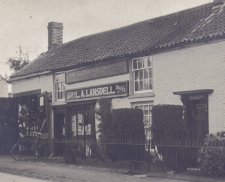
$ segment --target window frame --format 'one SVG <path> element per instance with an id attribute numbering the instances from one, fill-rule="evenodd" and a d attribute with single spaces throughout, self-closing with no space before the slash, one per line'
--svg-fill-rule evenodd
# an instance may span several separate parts
<path id="1" fill-rule="evenodd" d="M 66 87 L 66 83 L 65 80 L 66 82 L 66 77 L 65 72 L 57 72 L 59 73 L 55 73 L 54 83 L 55 93 L 54 91 L 55 95 L 55 100 L 58 101 L 65 101 L 66 90 L 65 85 Z M 62 75 L 63 79 L 61 81 L 57 81 L 56 83 L 56 80 L 58 75 Z M 65 89 L 60 89 L 58 90 L 57 84 L 58 84 L 61 83 L 63 88 Z M 62 98 L 58 98 L 58 94 L 60 93 L 62 94 Z"/>
<path id="2" fill-rule="evenodd" d="M 135 94 L 148 93 L 153 91 L 153 57 L 151 56 L 143 56 L 141 57 L 133 58 L 131 62 L 131 68 L 132 80 L 133 94 Z M 151 81 L 152 88 L 151 89 L 141 90 L 136 91 L 135 88 L 135 71 L 146 70 L 146 69 L 150 69 L 151 71 L 151 77 L 145 78 L 149 80 L 147 81 Z M 144 67 L 139 69 L 138 66 L 138 60 L 143 59 L 143 58 L 147 58 L 147 60 L 150 59 L 150 63 L 151 63 L 149 67 L 148 65 L 148 61 L 147 63 L 147 67 Z M 134 68 L 134 63 L 135 59 L 137 62 L 137 68 Z M 144 79 L 144 74 L 142 80 L 144 83 L 145 77 Z"/>
<path id="3" fill-rule="evenodd" d="M 140 109 L 141 106 L 141 109 L 143 112 L 143 120 L 145 132 L 146 138 L 147 136 L 147 132 L 145 131 L 149 130 L 150 131 L 148 136 L 150 137 L 148 138 L 152 138 L 152 133 L 151 129 L 152 123 L 152 114 L 153 102 L 136 102 L 132 104 L 133 106 L 133 108 Z M 144 119 L 145 117 L 149 117 L 150 118 L 149 125 L 146 125 L 145 127 L 145 119 Z M 146 116 L 145 113 L 144 107 L 147 106 L 148 106 L 148 113 Z"/>

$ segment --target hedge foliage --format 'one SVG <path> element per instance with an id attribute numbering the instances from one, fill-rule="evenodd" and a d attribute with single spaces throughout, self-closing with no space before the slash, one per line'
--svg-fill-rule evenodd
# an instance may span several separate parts
<path id="1" fill-rule="evenodd" d="M 152 123 L 153 141 L 154 141 L 156 145 L 161 144 L 162 144 L 158 149 L 159 153 L 163 156 L 163 159 L 168 169 L 178 171 L 176 172 L 184 170 L 187 166 L 184 166 L 187 164 L 188 158 L 191 155 L 188 155 L 186 150 L 184 149 L 186 148 L 179 148 L 176 144 L 180 144 L 187 139 L 187 132 L 184 119 L 183 118 L 183 107 L 179 105 L 155 105 L 157 106 L 153 106 L 152 113 Z M 192 152 L 194 151 L 190 151 L 188 152 Z"/>
<path id="2" fill-rule="evenodd" d="M 186 139 L 187 135 L 187 132 L 184 119 L 183 118 L 183 106 L 177 105 L 154 105 L 152 111 L 152 125 L 153 139 L 158 141 L 161 140 L 177 140 Z"/>
<path id="3" fill-rule="evenodd" d="M 203 146 L 199 152 L 199 159 L 201 172 L 207 175 L 214 176 L 225 176 L 225 131 L 221 132 L 216 133 L 218 134 L 211 134 L 206 137 L 208 138 L 205 138 Z"/>
<path id="4" fill-rule="evenodd" d="M 143 115 L 143 111 L 139 109 L 127 108 L 123 109 L 116 109 L 112 111 L 113 131 L 113 137 L 118 138 L 123 138 L 135 140 L 142 140 L 142 142 L 145 138 L 144 130 Z"/>
<path id="5" fill-rule="evenodd" d="M 98 112 L 101 118 L 101 122 L 99 126 L 100 136 L 100 143 L 102 151 L 107 158 L 114 161 L 132 159 L 134 160 L 141 156 L 145 153 L 143 144 L 141 148 L 140 145 L 133 145 L 132 142 L 145 142 L 144 126 L 143 119 L 143 114 L 142 110 L 129 108 L 111 110 L 111 100 L 104 99 L 99 102 L 100 108 Z"/>

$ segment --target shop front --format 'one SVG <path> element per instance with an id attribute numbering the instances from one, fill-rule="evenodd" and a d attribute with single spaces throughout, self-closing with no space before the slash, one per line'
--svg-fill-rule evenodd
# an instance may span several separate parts
<path id="1" fill-rule="evenodd" d="M 66 98 L 65 96 L 66 103 L 60 113 L 60 109 L 55 109 L 54 134 L 55 139 L 65 138 L 68 140 L 74 140 L 80 143 L 84 146 L 86 156 L 91 154 L 90 145 L 91 143 L 96 142 L 96 131 L 98 127 L 98 123 L 96 123 L 95 118 L 95 114 L 96 104 L 99 99 L 108 98 L 112 98 L 110 99 L 124 97 L 128 96 L 128 81 L 123 82 L 119 82 L 90 87 L 75 89 L 66 91 Z"/>

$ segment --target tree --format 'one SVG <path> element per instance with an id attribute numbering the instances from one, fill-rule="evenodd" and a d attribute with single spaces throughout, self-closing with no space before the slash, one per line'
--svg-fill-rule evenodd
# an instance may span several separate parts
<path id="1" fill-rule="evenodd" d="M 28 52 L 25 52 L 23 51 L 21 46 L 19 46 L 18 49 L 17 53 L 16 51 L 17 56 L 15 57 L 10 57 L 7 62 L 8 66 L 9 64 L 10 69 L 11 69 L 15 72 L 21 69 L 29 63 L 29 57 Z"/>

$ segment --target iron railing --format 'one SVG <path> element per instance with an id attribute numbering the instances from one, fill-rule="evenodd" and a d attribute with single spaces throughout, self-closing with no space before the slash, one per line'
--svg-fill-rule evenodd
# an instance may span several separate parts
<path id="1" fill-rule="evenodd" d="M 201 164 L 200 157 L 201 151 L 205 149 L 202 141 L 193 141 L 187 140 L 183 141 L 179 140 L 167 141 L 160 141 L 144 140 L 146 141 L 123 139 L 112 139 L 107 141 L 101 142 L 92 141 L 88 140 L 84 142 L 80 140 L 56 139 L 42 139 L 24 139 L 18 142 L 17 146 L 11 151 L 13 156 L 19 160 L 39 160 L 44 162 L 48 162 L 52 161 L 57 162 L 69 163 L 81 165 L 91 165 L 98 166 L 130 169 L 131 171 L 154 172 L 159 172 L 168 171 L 197 174 L 201 174 Z M 217 150 L 225 150 L 225 146 L 217 145 L 213 145 L 207 146 Z"/>

